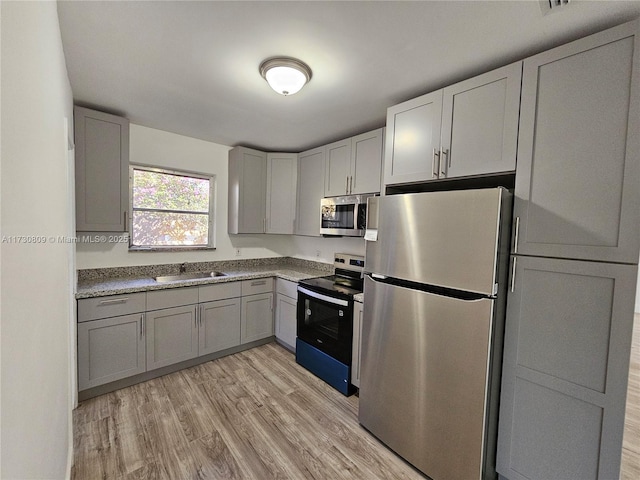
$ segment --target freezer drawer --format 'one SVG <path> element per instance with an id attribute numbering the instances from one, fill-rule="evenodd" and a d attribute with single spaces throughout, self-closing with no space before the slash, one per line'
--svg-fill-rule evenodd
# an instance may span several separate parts
<path id="1" fill-rule="evenodd" d="M 420 193 L 384 196 L 378 199 L 377 240 L 366 242 L 366 271 L 410 281 L 436 285 L 457 290 L 480 293 L 489 297 L 496 294 L 499 280 L 499 257 L 508 257 L 512 199 L 508 191 L 502 188 Z"/>
<path id="2" fill-rule="evenodd" d="M 365 300 L 363 324 L 359 422 L 395 451 L 434 480 L 461 479 L 479 479 L 483 476 L 485 449 L 493 450 L 492 444 L 487 444 L 486 435 L 495 446 L 495 433 L 486 428 L 488 411 L 494 300 L 486 299 L 466 301 L 382 283 L 365 276 Z"/>

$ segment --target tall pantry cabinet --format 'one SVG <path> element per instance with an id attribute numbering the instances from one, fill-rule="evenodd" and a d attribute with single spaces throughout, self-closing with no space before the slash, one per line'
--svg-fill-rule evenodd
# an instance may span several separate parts
<path id="1" fill-rule="evenodd" d="M 501 477 L 513 480 L 563 478 L 570 479 L 617 479 L 619 475 L 639 248 L 640 202 L 640 59 L 639 22 L 635 21 L 536 55 L 524 61 L 515 194 L 510 289 L 507 310 L 498 443 L 497 470 Z"/>

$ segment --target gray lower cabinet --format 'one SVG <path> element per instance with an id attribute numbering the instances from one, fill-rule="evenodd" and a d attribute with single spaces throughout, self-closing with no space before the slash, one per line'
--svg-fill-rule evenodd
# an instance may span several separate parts
<path id="1" fill-rule="evenodd" d="M 276 339 L 291 349 L 295 351 L 297 332 L 297 283 L 279 278 L 276 281 L 276 299 L 275 322 L 275 333 Z"/>
<path id="2" fill-rule="evenodd" d="M 109 296 L 78 300 L 78 374 L 79 392 L 139 374 L 162 368 L 201 356 L 212 354 L 250 342 L 274 336 L 273 295 L 273 277 L 250 280 Z M 295 342 L 295 322 L 293 326 L 293 345 Z M 286 282 L 295 286 L 295 282 Z"/>
<path id="3" fill-rule="evenodd" d="M 198 356 L 198 329 L 196 313 L 197 305 L 184 306 L 164 309 L 146 313 L 145 323 L 146 339 L 147 370 L 152 370 L 193 358 Z"/>
<path id="4" fill-rule="evenodd" d="M 273 317 L 273 292 L 242 297 L 241 312 L 241 344 L 250 342 L 273 336 L 274 332 Z"/>
<path id="5" fill-rule="evenodd" d="M 512 292 L 508 299 L 504 349 L 497 458 L 497 472 L 511 480 L 540 479 L 617 479 L 619 474 L 625 412 L 626 392 L 633 320 L 633 312 L 637 266 L 594 262 L 527 257 L 517 257 Z"/>
<path id="6" fill-rule="evenodd" d="M 637 193 L 640 180 L 640 134 L 640 55 L 639 22 L 635 21 L 582 39 L 526 59 L 524 63 L 518 149 L 518 169 L 515 186 L 514 211 L 517 243 L 514 248 L 518 254 L 631 263 L 638 263 L 640 203 Z"/>
<path id="7" fill-rule="evenodd" d="M 198 355 L 205 355 L 240 345 L 240 333 L 241 301 L 239 297 L 221 300 L 204 303 L 199 306 L 199 312 L 198 316 L 199 324 L 199 342 Z"/>
<path id="8" fill-rule="evenodd" d="M 355 386 L 359 388 L 360 384 L 361 358 L 362 325 L 363 315 L 363 304 L 359 302 L 354 302 L 353 319 L 352 359 L 351 372 L 351 383 Z"/>
<path id="9" fill-rule="evenodd" d="M 143 330 L 143 313 L 139 313 L 78 323 L 78 387 L 80 391 L 141 373 L 146 370 L 145 359 L 145 342 Z"/>

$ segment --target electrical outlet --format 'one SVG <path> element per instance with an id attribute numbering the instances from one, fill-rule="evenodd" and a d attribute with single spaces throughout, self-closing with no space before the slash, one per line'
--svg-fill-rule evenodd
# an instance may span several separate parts
<path id="1" fill-rule="evenodd" d="M 240 248 L 236 248 L 235 251 L 235 255 L 237 256 L 241 256 L 241 250 Z"/>

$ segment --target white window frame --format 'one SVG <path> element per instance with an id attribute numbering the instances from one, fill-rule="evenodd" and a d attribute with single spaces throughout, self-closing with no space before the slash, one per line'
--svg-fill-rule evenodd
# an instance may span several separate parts
<path id="1" fill-rule="evenodd" d="M 215 249 L 215 217 L 216 209 L 215 198 L 216 176 L 214 175 L 184 170 L 179 170 L 162 168 L 144 165 L 136 165 L 130 164 L 129 169 L 129 218 L 128 222 L 129 236 L 129 251 L 157 251 L 210 250 Z M 134 212 L 133 201 L 134 171 L 139 170 L 172 175 L 202 179 L 209 181 L 209 196 L 208 241 L 207 245 L 133 245 L 133 226 Z M 164 210 L 160 209 L 157 211 L 181 213 L 194 213 L 194 212 L 175 210 Z"/>

